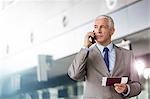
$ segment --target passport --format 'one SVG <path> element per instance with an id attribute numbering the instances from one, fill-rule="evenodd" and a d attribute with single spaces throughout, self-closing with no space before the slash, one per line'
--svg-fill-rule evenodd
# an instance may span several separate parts
<path id="1" fill-rule="evenodd" d="M 122 83 L 126 84 L 128 81 L 128 77 L 114 78 L 102 77 L 102 86 L 114 86 L 115 83 L 121 83 L 122 85 Z"/>

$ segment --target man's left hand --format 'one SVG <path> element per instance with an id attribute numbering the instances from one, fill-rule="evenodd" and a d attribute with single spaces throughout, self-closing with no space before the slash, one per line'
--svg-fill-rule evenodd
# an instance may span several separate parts
<path id="1" fill-rule="evenodd" d="M 117 92 L 118 93 L 126 93 L 128 89 L 127 90 L 127 85 L 125 84 L 115 83 L 117 84 L 114 84 L 115 89 Z"/>

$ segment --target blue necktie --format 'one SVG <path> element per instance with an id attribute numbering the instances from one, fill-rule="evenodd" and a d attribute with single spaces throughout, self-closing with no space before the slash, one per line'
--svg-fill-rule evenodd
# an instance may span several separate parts
<path id="1" fill-rule="evenodd" d="M 108 52 L 109 50 L 106 46 L 103 50 L 103 52 L 105 52 L 104 56 L 104 60 L 108 70 L 110 73 L 109 66 L 109 59 Z"/>

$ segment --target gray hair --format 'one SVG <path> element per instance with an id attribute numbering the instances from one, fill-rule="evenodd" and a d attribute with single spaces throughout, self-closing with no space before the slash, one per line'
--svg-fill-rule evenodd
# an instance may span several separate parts
<path id="1" fill-rule="evenodd" d="M 115 27 L 114 26 L 114 22 L 112 18 L 110 16 L 106 15 L 101 15 L 97 17 L 96 20 L 101 19 L 103 18 L 108 20 L 109 24 L 109 28 Z"/>

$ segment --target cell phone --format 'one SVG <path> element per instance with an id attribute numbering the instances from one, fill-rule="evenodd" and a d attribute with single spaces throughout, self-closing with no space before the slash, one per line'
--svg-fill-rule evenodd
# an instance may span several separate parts
<path id="1" fill-rule="evenodd" d="M 95 33 L 94 33 L 94 37 L 90 36 L 90 38 L 93 45 L 95 43 L 95 39 L 96 39 Z M 93 31 L 94 32 L 94 31 Z"/>

